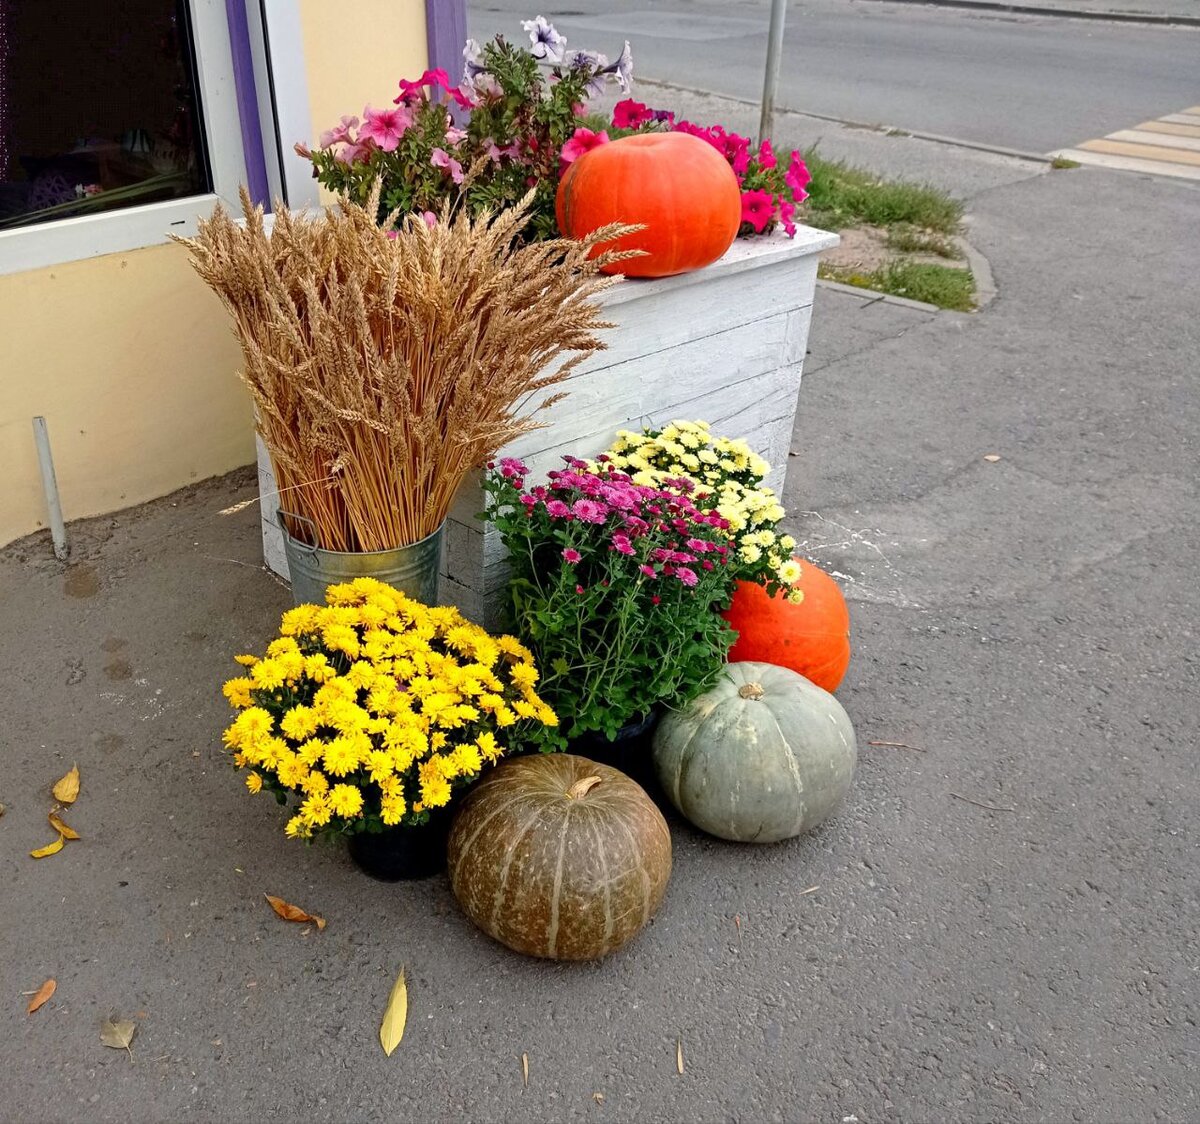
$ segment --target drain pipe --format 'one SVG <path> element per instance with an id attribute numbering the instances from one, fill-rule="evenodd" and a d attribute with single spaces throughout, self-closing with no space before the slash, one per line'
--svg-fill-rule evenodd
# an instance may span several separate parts
<path id="1" fill-rule="evenodd" d="M 69 552 L 64 521 L 45 417 L 38 416 L 33 419 L 33 430 L 47 507 L 55 557 L 60 561 L 66 561 Z"/>
<path id="2" fill-rule="evenodd" d="M 758 138 L 759 143 L 770 136 L 773 126 L 774 109 L 780 69 L 785 15 L 787 0 L 772 0 L 768 38 L 768 43 L 761 108 Z"/>

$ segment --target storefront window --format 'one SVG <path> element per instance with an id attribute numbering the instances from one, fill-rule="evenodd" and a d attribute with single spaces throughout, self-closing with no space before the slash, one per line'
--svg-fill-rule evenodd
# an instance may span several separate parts
<path id="1" fill-rule="evenodd" d="M 203 129 L 187 0 L 0 0 L 0 231 L 207 193 L 212 185 Z"/>

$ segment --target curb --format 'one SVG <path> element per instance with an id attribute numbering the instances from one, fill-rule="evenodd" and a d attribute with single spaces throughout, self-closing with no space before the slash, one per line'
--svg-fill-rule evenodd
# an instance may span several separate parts
<path id="1" fill-rule="evenodd" d="M 1054 157 L 1050 155 L 983 143 L 970 140 L 875 123 L 862 122 L 814 112 L 778 106 L 775 113 L 789 115 L 837 124 L 847 128 L 900 137 L 910 137 L 928 142 L 969 149 L 1049 166 Z M 714 98 L 756 108 L 760 103 L 756 100 L 722 93 L 709 89 L 650 79 L 638 79 L 640 85 L 688 94 Z M 920 4 L 940 2 L 938 0 L 894 0 L 899 3 Z M 975 7 L 973 0 L 953 0 L 953 2 Z M 892 0 L 877 0 L 877 2 L 892 2 Z"/>
<path id="2" fill-rule="evenodd" d="M 953 242 L 962 251 L 975 281 L 976 305 L 975 312 L 980 312 L 994 300 L 998 293 L 989 262 L 985 256 L 979 251 L 963 236 L 955 236 Z"/>
<path id="3" fill-rule="evenodd" d="M 883 303 L 929 313 L 941 313 L 950 311 L 933 304 L 900 297 L 874 290 L 818 278 L 816 286 L 855 297 L 863 301 L 865 305 Z"/>
<path id="4" fill-rule="evenodd" d="M 974 10 L 987 12 L 1145 25 L 1150 26 L 1184 26 L 1200 28 L 1200 17 L 1181 15 L 1167 15 L 1155 13 L 1111 12 L 1093 9 L 1069 10 L 1055 7 L 1006 3 L 995 0 L 875 0 L 880 2 L 948 8 L 966 11 Z"/>

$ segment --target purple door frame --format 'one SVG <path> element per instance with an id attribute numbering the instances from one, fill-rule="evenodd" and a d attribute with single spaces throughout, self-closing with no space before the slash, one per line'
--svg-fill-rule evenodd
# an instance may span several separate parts
<path id="1" fill-rule="evenodd" d="M 257 93 L 246 11 L 247 0 L 225 0 L 248 186 L 253 201 L 269 208 L 269 193 L 264 142 L 260 123 Z M 428 66 L 446 70 L 452 82 L 458 82 L 462 72 L 462 51 L 466 38 L 466 0 L 425 0 Z"/>
<path id="2" fill-rule="evenodd" d="M 453 85 L 461 80 L 463 69 L 463 49 L 467 36 L 466 0 L 425 0 L 427 36 L 428 67 L 445 69 Z"/>

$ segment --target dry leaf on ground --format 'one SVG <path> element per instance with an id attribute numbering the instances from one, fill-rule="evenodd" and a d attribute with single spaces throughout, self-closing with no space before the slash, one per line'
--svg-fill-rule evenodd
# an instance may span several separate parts
<path id="1" fill-rule="evenodd" d="M 385 1053 L 390 1056 L 403 1037 L 407 1015 L 407 988 L 404 970 L 402 969 L 393 987 L 383 1018 L 380 1029 L 380 1040 Z"/>
<path id="2" fill-rule="evenodd" d="M 323 930 L 326 924 L 325 918 L 310 913 L 278 897 L 266 894 L 264 896 L 276 914 L 283 919 L 291 922 L 315 923 L 319 930 Z"/>
<path id="3" fill-rule="evenodd" d="M 107 1019 L 102 1023 L 100 1035 L 102 1044 L 110 1048 L 127 1050 L 132 1058 L 130 1046 L 137 1030 L 136 1024 L 130 1020 L 116 1019 Z"/>
<path id="4" fill-rule="evenodd" d="M 40 859 L 61 851 L 64 845 L 64 837 L 60 833 L 57 840 L 47 845 L 30 852 L 30 856 L 35 859 Z"/>
<path id="5" fill-rule="evenodd" d="M 71 770 L 58 780 L 52 787 L 52 792 L 55 799 L 65 806 L 71 804 L 77 799 L 80 789 L 80 777 L 78 766 L 74 765 Z"/>
<path id="6" fill-rule="evenodd" d="M 80 835 L 62 821 L 56 812 L 51 812 L 48 816 L 49 823 L 67 840 L 77 840 L 82 839 Z"/>
<path id="7" fill-rule="evenodd" d="M 521 1056 L 523 1083 L 523 1087 L 528 1087 L 529 1069 L 528 1054 L 524 1052 Z"/>
<path id="8" fill-rule="evenodd" d="M 988 454 L 983 456 L 983 458 L 986 462 L 993 463 L 999 462 L 1002 458 L 996 454 Z"/>
<path id="9" fill-rule="evenodd" d="M 684 1072 L 684 1063 L 681 1039 L 677 1039 L 677 1050 L 676 1061 L 677 1071 L 681 1076 Z"/>
<path id="10" fill-rule="evenodd" d="M 47 980 L 32 997 L 27 1007 L 27 1013 L 32 1014 L 47 1002 L 54 994 L 57 986 L 56 982 L 53 978 Z"/>

